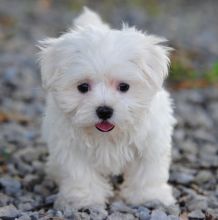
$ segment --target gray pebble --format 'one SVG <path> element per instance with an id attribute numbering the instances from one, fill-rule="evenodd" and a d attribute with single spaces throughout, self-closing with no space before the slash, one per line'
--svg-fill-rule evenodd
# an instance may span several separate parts
<path id="1" fill-rule="evenodd" d="M 206 170 L 200 170 L 202 171 L 198 171 L 200 172 L 196 175 L 195 180 L 197 183 L 202 184 L 205 182 L 207 182 L 212 177 L 212 173 Z"/>
<path id="2" fill-rule="evenodd" d="M 205 88 L 207 89 L 203 90 L 203 92 L 207 98 L 207 99 L 209 102 L 214 101 L 218 101 L 218 89 L 214 87 L 208 87 L 210 88 Z"/>
<path id="3" fill-rule="evenodd" d="M 7 193 L 10 195 L 15 194 L 19 192 L 20 192 L 21 188 L 21 184 L 17 179 L 8 177 L 4 177 L 0 178 L 0 186 L 2 186 L 6 192 Z"/>
<path id="4" fill-rule="evenodd" d="M 185 103 L 181 102 L 176 104 L 178 113 L 183 120 L 185 125 L 189 126 L 193 128 L 199 128 L 199 127 L 212 129 L 213 127 L 213 123 L 211 119 L 207 113 L 203 109 L 199 108 L 195 108 L 191 105 L 183 104 Z"/>
<path id="5" fill-rule="evenodd" d="M 214 208 L 218 208 L 218 198 L 217 200 L 218 197 L 213 196 L 209 196 L 211 197 L 208 197 L 208 207 L 216 209 Z"/>
<path id="6" fill-rule="evenodd" d="M 182 141 L 181 144 L 181 148 L 184 152 L 188 154 L 192 154 L 196 155 L 198 151 L 198 147 L 196 143 L 192 140 L 188 140 L 186 141 Z"/>
<path id="7" fill-rule="evenodd" d="M 206 153 L 200 152 L 200 156 L 199 160 L 202 167 L 208 168 L 213 167 L 218 167 L 218 156 L 216 155 L 204 154 Z"/>
<path id="8" fill-rule="evenodd" d="M 33 207 L 31 203 L 27 202 L 28 203 L 22 203 L 18 204 L 19 211 L 20 210 L 25 211 L 29 211 L 33 209 Z"/>
<path id="9" fill-rule="evenodd" d="M 143 204 L 146 208 L 151 209 L 159 209 L 157 208 L 161 209 L 159 208 L 165 209 L 165 206 L 162 204 L 164 203 L 162 203 L 158 200 L 151 200 L 153 201 L 148 201 Z"/>
<path id="10" fill-rule="evenodd" d="M 85 212 L 89 214 L 91 219 L 101 220 L 106 218 L 108 216 L 108 212 L 106 210 L 104 205 L 91 205 L 93 206 L 89 206 L 82 209 L 82 212 Z"/>
<path id="11" fill-rule="evenodd" d="M 47 204 L 54 204 L 55 200 L 56 200 L 57 196 L 55 193 L 54 195 L 50 195 L 46 197 L 45 202 Z"/>
<path id="12" fill-rule="evenodd" d="M 193 196 L 193 200 L 192 198 L 191 200 L 187 202 L 187 207 L 190 208 L 188 209 L 192 211 L 193 210 L 206 210 L 208 207 L 208 200 L 207 198 L 203 196 L 198 195 L 194 197 Z"/>
<path id="13" fill-rule="evenodd" d="M 135 212 L 135 210 L 125 204 L 124 202 L 120 201 L 115 201 L 117 202 L 113 202 L 111 205 L 111 211 L 115 212 L 119 211 L 120 212 L 126 213 L 130 213 L 134 214 Z"/>
<path id="14" fill-rule="evenodd" d="M 149 220 L 151 218 L 150 214 L 150 210 L 142 206 L 141 205 L 138 209 L 136 214 L 139 219 L 140 220 Z"/>
<path id="15" fill-rule="evenodd" d="M 26 175 L 29 173 L 33 173 L 34 172 L 34 168 L 30 165 L 22 161 L 17 161 L 19 162 L 16 162 L 17 167 L 21 175 L 25 176 Z"/>
<path id="16" fill-rule="evenodd" d="M 135 218 L 132 214 L 121 213 L 119 212 L 115 212 L 113 213 L 107 217 L 107 220 L 136 220 L 136 216 Z"/>
<path id="17" fill-rule="evenodd" d="M 57 210 L 55 214 L 55 216 L 60 217 L 58 218 L 63 218 L 64 216 L 62 211 L 58 210 Z"/>
<path id="18" fill-rule="evenodd" d="M 35 185 L 33 190 L 34 192 L 44 196 L 47 196 L 51 193 L 47 190 L 49 189 L 47 189 L 42 185 Z"/>
<path id="19" fill-rule="evenodd" d="M 5 194 L 1 193 L 0 194 L 0 207 L 5 206 L 10 204 L 8 203 L 10 203 L 14 200 L 12 198 Z"/>
<path id="20" fill-rule="evenodd" d="M 188 215 L 189 220 L 201 220 L 205 219 L 205 215 L 203 214 L 201 210 L 195 210 L 190 213 Z"/>
<path id="21" fill-rule="evenodd" d="M 18 218 L 15 220 L 31 220 L 30 216 L 26 213 L 22 213 L 22 215 Z"/>
<path id="22" fill-rule="evenodd" d="M 39 176 L 38 175 L 28 174 L 24 177 L 23 182 L 24 186 L 27 187 L 31 187 L 40 181 Z"/>
<path id="23" fill-rule="evenodd" d="M 191 133 L 193 139 L 197 139 L 197 140 L 206 142 L 211 143 L 216 143 L 216 140 L 213 134 L 204 128 L 198 129 L 200 128 L 196 129 L 190 132 L 190 135 Z M 204 145 L 205 146 L 201 149 L 203 150 L 207 150 L 206 146 Z"/>
<path id="24" fill-rule="evenodd" d="M 218 102 L 212 102 L 214 103 L 210 103 L 208 107 L 210 113 L 213 119 L 217 124 L 218 122 Z"/>
<path id="25" fill-rule="evenodd" d="M 168 220 L 179 220 L 181 219 L 177 216 L 173 215 L 169 215 L 168 218 Z"/>
<path id="26" fill-rule="evenodd" d="M 176 171 L 172 173 L 171 172 L 170 180 L 177 183 L 183 184 L 187 185 L 185 184 L 189 184 L 193 181 L 194 177 L 192 174 L 181 172 Z"/>
<path id="27" fill-rule="evenodd" d="M 18 211 L 16 207 L 12 205 L 7 205 L 9 206 L 0 207 L 0 217 L 16 218 L 17 217 L 20 215 L 20 211 L 19 210 Z"/>
<path id="28" fill-rule="evenodd" d="M 218 208 L 213 209 L 209 208 L 208 207 L 207 212 L 208 214 L 213 216 L 217 218 L 218 218 Z M 216 219 L 215 218 L 215 220 L 216 220 Z"/>
<path id="29" fill-rule="evenodd" d="M 168 220 L 168 218 L 166 214 L 167 213 L 162 212 L 164 211 L 158 210 L 154 210 L 153 212 L 152 210 L 151 216 L 151 220 Z"/>
<path id="30" fill-rule="evenodd" d="M 172 204 L 174 205 L 167 206 L 166 209 L 167 213 L 171 215 L 176 215 L 177 217 L 180 213 L 180 209 L 178 205 L 176 204 Z"/>

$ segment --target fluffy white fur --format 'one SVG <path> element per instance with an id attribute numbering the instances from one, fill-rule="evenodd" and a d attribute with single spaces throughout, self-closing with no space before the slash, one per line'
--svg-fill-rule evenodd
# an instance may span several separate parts
<path id="1" fill-rule="evenodd" d="M 119 195 L 124 201 L 130 204 L 139 204 L 151 200 L 159 200 L 168 206 L 174 202 L 171 188 L 167 183 L 169 175 L 169 167 L 171 159 L 171 137 L 175 121 L 168 92 L 161 87 L 167 74 L 169 61 L 168 55 L 170 48 L 162 45 L 165 40 L 156 36 L 147 34 L 124 25 L 122 30 L 110 29 L 108 25 L 103 23 L 98 15 L 86 8 L 82 14 L 75 20 L 74 27 L 57 39 L 47 39 L 40 43 L 40 58 L 42 81 L 43 85 L 47 92 L 47 104 L 43 126 L 43 133 L 48 145 L 50 154 L 48 164 L 49 173 L 53 175 L 59 186 L 59 193 L 57 204 L 63 207 L 69 205 L 76 208 L 97 204 L 105 204 L 114 194 L 107 176 L 124 173 L 124 180 Z M 108 105 L 114 109 L 114 115 L 108 120 L 116 126 L 112 131 L 103 133 L 96 129 L 95 124 L 99 122 L 96 112 L 96 108 L 101 105 Z M 82 82 L 89 82 L 92 90 L 82 95 L 76 87 Z M 131 88 L 125 94 L 118 91 L 116 86 L 118 82 L 127 82 Z"/>

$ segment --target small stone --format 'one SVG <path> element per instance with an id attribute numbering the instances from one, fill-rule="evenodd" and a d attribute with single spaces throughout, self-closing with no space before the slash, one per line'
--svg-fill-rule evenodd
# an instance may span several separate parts
<path id="1" fill-rule="evenodd" d="M 188 141 L 183 141 L 181 144 L 181 151 L 182 149 L 185 153 L 190 154 L 197 154 L 198 150 L 198 145 L 197 147 L 196 143 L 191 140 L 186 140 Z"/>
<path id="2" fill-rule="evenodd" d="M 217 198 L 214 196 L 210 196 L 208 199 L 208 207 L 216 209 L 214 208 L 218 208 L 218 198 Z"/>
<path id="3" fill-rule="evenodd" d="M 180 220 L 180 218 L 174 215 L 169 215 L 168 218 L 168 220 Z"/>
<path id="4" fill-rule="evenodd" d="M 47 179 L 44 179 L 43 183 L 42 183 L 44 187 L 50 190 L 51 191 L 55 189 L 56 185 L 54 181 L 50 179 L 46 178 Z"/>
<path id="5" fill-rule="evenodd" d="M 218 99 L 218 89 L 214 87 L 208 87 L 207 89 L 203 90 L 204 93 L 207 98 L 207 101 L 217 101 Z"/>
<path id="6" fill-rule="evenodd" d="M 45 186 L 39 185 L 35 185 L 33 191 L 36 193 L 40 194 L 44 196 L 48 196 L 50 194 L 49 190 L 44 187 Z"/>
<path id="7" fill-rule="evenodd" d="M 90 214 L 90 218 L 93 219 L 97 220 L 101 220 L 106 218 L 108 214 L 107 211 L 106 211 L 104 206 L 100 206 L 100 205 L 98 206 L 91 206 L 93 207 L 89 208 Z"/>
<path id="8" fill-rule="evenodd" d="M 8 173 L 10 173 L 12 175 L 17 176 L 19 173 L 20 172 L 16 169 L 14 164 L 9 164 L 7 165 Z"/>
<path id="9" fill-rule="evenodd" d="M 208 201 L 206 197 L 198 195 L 197 194 L 194 198 L 193 196 L 193 199 L 187 202 L 187 206 L 189 209 L 190 210 L 206 210 L 208 207 Z"/>
<path id="10" fill-rule="evenodd" d="M 176 141 L 184 141 L 185 135 L 184 129 L 179 128 L 177 129 L 176 129 L 173 136 Z"/>
<path id="11" fill-rule="evenodd" d="M 206 212 L 208 214 L 218 218 L 218 208 L 213 209 L 209 208 L 208 208 Z M 213 219 L 212 217 L 211 219 Z"/>
<path id="12" fill-rule="evenodd" d="M 212 103 L 210 103 L 208 107 L 210 113 L 212 117 L 215 122 L 218 122 L 218 103 L 216 102 Z"/>
<path id="13" fill-rule="evenodd" d="M 191 105 L 183 104 L 185 103 L 181 102 L 177 104 L 177 109 L 178 113 L 185 123 L 186 126 L 188 127 L 197 128 L 201 127 L 202 128 L 206 128 L 204 127 L 211 129 L 213 128 L 213 123 L 211 119 L 207 113 L 201 108 L 193 108 L 193 106 Z"/>
<path id="14" fill-rule="evenodd" d="M 39 218 L 39 213 L 37 212 L 32 212 L 30 215 L 31 220 L 38 220 Z"/>
<path id="15" fill-rule="evenodd" d="M 136 218 L 131 214 L 122 213 L 118 212 L 115 212 L 113 213 L 107 217 L 107 220 L 136 220 Z"/>
<path id="16" fill-rule="evenodd" d="M 24 177 L 23 182 L 24 186 L 27 187 L 31 187 L 32 189 L 33 185 L 34 185 L 40 181 L 38 176 L 36 175 L 30 174 L 28 174 Z"/>
<path id="17" fill-rule="evenodd" d="M 200 184 L 201 184 L 208 181 L 212 176 L 212 173 L 206 170 L 203 170 L 199 171 L 199 172 L 195 178 L 195 181 Z"/>
<path id="18" fill-rule="evenodd" d="M 45 201 L 46 205 L 50 205 L 54 204 L 55 200 L 56 200 L 57 196 L 55 193 L 54 195 L 50 195 L 46 197 Z"/>
<path id="19" fill-rule="evenodd" d="M 8 206 L 1 207 L 0 210 L 0 217 L 11 218 L 15 218 L 19 216 L 20 215 L 20 211 L 18 211 L 16 207 L 12 205 L 8 205 Z"/>
<path id="20" fill-rule="evenodd" d="M 170 178 L 171 181 L 174 182 L 187 185 L 188 184 L 189 184 L 193 181 L 194 177 L 192 174 L 182 172 L 174 171 L 176 172 L 172 172 Z"/>
<path id="21" fill-rule="evenodd" d="M 140 220 L 149 220 L 150 218 L 150 210 L 142 206 L 141 205 L 138 209 L 136 214 L 139 219 Z"/>
<path id="22" fill-rule="evenodd" d="M 151 220 L 168 220 L 168 218 L 166 214 L 167 213 L 162 212 L 164 211 L 158 210 L 154 210 L 153 212 L 152 210 L 151 216 Z"/>
<path id="23" fill-rule="evenodd" d="M 20 203 L 18 206 L 19 210 L 25 211 L 29 211 L 33 209 L 33 207 L 31 203 L 27 202 L 28 203 Z"/>
<path id="24" fill-rule="evenodd" d="M 44 174 L 44 169 L 43 171 L 44 165 L 41 161 L 36 160 L 32 162 L 32 166 L 33 168 L 37 173 Z"/>
<path id="25" fill-rule="evenodd" d="M 18 152 L 16 156 L 17 160 L 18 158 L 20 159 L 27 163 L 29 163 L 29 164 L 33 162 L 34 161 L 35 161 L 39 160 L 40 156 L 46 153 L 47 152 L 46 148 L 40 147 L 36 148 L 32 148 L 29 147 L 25 148 L 19 151 Z"/>
<path id="26" fill-rule="evenodd" d="M 193 132 L 192 130 L 192 134 L 193 138 L 194 138 L 200 141 L 204 141 L 205 143 L 205 141 L 211 143 L 209 142 L 213 143 L 216 143 L 216 139 L 213 134 L 209 132 L 204 128 L 199 128 L 201 129 L 195 129 Z M 202 149 L 203 151 L 207 151 L 207 144 L 203 146 Z M 208 146 L 208 150 L 209 148 L 211 146 Z"/>
<path id="27" fill-rule="evenodd" d="M 149 209 L 158 209 L 162 208 L 164 211 L 165 207 L 159 200 L 151 200 L 153 201 L 148 201 L 144 203 L 144 206 Z"/>
<path id="28" fill-rule="evenodd" d="M 57 211 L 53 209 L 49 209 L 47 212 L 47 214 L 51 216 L 55 216 L 57 212 Z M 61 210 L 60 212 L 62 213 Z"/>
<path id="29" fill-rule="evenodd" d="M 205 101 L 203 95 L 202 97 L 201 91 L 197 90 L 193 90 L 192 92 L 186 90 L 187 94 L 186 92 L 186 99 L 185 99 L 186 101 L 194 104 L 198 104 L 200 105 Z"/>
<path id="30" fill-rule="evenodd" d="M 209 144 L 205 144 L 201 147 L 200 151 L 204 153 L 205 154 L 210 154 L 211 155 L 212 154 L 213 155 L 217 153 L 218 151 L 218 149 L 216 143 L 215 144 L 211 144 L 207 143 Z"/>
<path id="31" fill-rule="evenodd" d="M 192 211 L 192 212 L 188 214 L 188 219 L 191 220 L 201 220 L 205 219 L 205 215 L 203 214 L 201 210 L 196 210 Z"/>
<path id="32" fill-rule="evenodd" d="M 26 175 L 29 173 L 33 173 L 34 169 L 31 165 L 28 164 L 23 162 L 23 161 L 20 160 L 19 162 L 18 160 L 16 164 L 19 171 L 21 175 L 25 176 Z"/>
<path id="33" fill-rule="evenodd" d="M 171 215 L 176 215 L 177 217 L 180 213 L 180 209 L 178 205 L 174 204 L 166 207 L 167 213 Z"/>
<path id="34" fill-rule="evenodd" d="M 0 179 L 0 186 L 2 186 L 7 194 L 11 195 L 14 194 L 18 193 L 21 189 L 21 183 L 17 180 L 13 178 L 9 177 L 3 177 L 1 178 Z"/>
<path id="35" fill-rule="evenodd" d="M 121 201 L 115 201 L 117 202 L 113 202 L 111 206 L 111 210 L 114 212 L 119 211 L 117 212 L 130 213 L 134 214 L 135 212 L 135 210 L 131 208 Z"/>
<path id="36" fill-rule="evenodd" d="M 181 195 L 181 191 L 174 187 L 173 188 L 173 194 L 175 198 L 179 198 Z"/>
<path id="37" fill-rule="evenodd" d="M 55 214 L 57 217 L 62 218 L 64 217 L 63 212 L 59 210 L 57 210 Z"/>
<path id="38" fill-rule="evenodd" d="M 18 218 L 16 219 L 19 220 L 31 220 L 30 216 L 26 213 L 22 213 L 22 215 Z"/>
<path id="39" fill-rule="evenodd" d="M 200 162 L 202 166 L 208 168 L 213 167 L 217 167 L 218 165 L 218 159 L 217 155 L 203 154 L 205 153 L 200 152 L 199 162 Z"/>
<path id="40" fill-rule="evenodd" d="M 1 193 L 0 194 L 0 207 L 9 205 L 10 202 L 12 202 L 12 198 L 5 194 Z"/>
<path id="41" fill-rule="evenodd" d="M 69 219 L 72 220 L 70 219 L 75 220 L 73 219 L 78 220 L 91 220 L 90 216 L 88 216 L 90 215 L 84 212 L 75 212 L 77 211 L 73 212 L 71 216 L 67 216 L 69 217 L 65 219 Z"/>

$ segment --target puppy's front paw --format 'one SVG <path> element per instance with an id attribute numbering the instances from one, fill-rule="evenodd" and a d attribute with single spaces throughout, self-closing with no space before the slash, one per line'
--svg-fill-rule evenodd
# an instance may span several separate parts
<path id="1" fill-rule="evenodd" d="M 58 210 L 62 210 L 65 214 L 65 215 L 69 215 L 69 216 L 77 210 L 79 209 L 83 210 L 87 209 L 91 209 L 95 211 L 96 212 L 103 212 L 105 210 L 106 206 L 105 204 L 95 204 L 95 203 L 91 205 L 90 203 L 88 206 L 83 203 L 76 203 L 75 201 L 67 199 L 60 195 L 59 195 L 56 201 L 55 200 L 54 208 Z"/>
<path id="2" fill-rule="evenodd" d="M 163 185 L 149 186 L 145 186 L 144 188 L 134 187 L 124 187 L 121 191 L 120 195 L 122 199 L 129 204 L 136 205 L 142 204 L 148 201 L 158 200 L 159 201 L 165 205 L 168 206 L 175 203 L 175 199 L 173 197 L 172 192 L 172 188 L 167 184 L 161 184 Z"/>
<path id="3" fill-rule="evenodd" d="M 95 206 L 104 207 L 106 202 L 106 199 L 102 197 L 100 199 L 100 197 L 98 198 L 94 196 L 89 196 L 87 193 L 85 198 L 85 196 L 81 195 L 81 197 L 75 196 L 76 195 L 69 196 L 69 193 L 68 195 L 64 195 L 60 193 L 59 194 L 55 202 L 54 207 L 57 209 L 63 210 L 64 212 L 68 212 L 80 209 L 87 207 Z"/>
<path id="4" fill-rule="evenodd" d="M 54 208 L 58 210 L 62 210 L 64 213 L 68 213 L 70 215 L 77 209 L 81 207 L 76 206 L 75 202 L 72 199 L 72 201 L 69 199 L 67 199 L 63 196 L 59 194 L 54 204 Z"/>

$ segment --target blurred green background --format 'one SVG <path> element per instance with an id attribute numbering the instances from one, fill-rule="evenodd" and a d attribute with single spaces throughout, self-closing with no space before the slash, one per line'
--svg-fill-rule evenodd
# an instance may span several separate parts
<path id="1" fill-rule="evenodd" d="M 104 20 L 116 28 L 121 27 L 122 22 L 126 22 L 150 33 L 166 37 L 169 41 L 169 45 L 176 49 L 171 56 L 172 63 L 168 83 L 175 88 L 189 88 L 198 87 L 217 86 L 218 80 L 218 27 L 217 23 L 218 1 L 214 0 L 204 1 L 206 0 L 122 0 L 117 0 L 113 1 L 107 0 L 58 0 L 0 0 L 0 39 L 1 43 L 0 48 L 2 53 L 9 50 L 22 51 L 28 49 L 25 47 L 33 48 L 37 41 L 47 36 L 54 37 L 65 31 L 67 27 L 70 27 L 73 18 L 81 11 L 83 6 L 87 6 L 100 13 Z M 29 40 L 30 45 L 24 45 L 24 38 Z"/>

